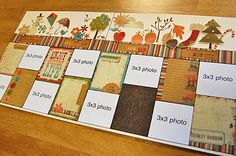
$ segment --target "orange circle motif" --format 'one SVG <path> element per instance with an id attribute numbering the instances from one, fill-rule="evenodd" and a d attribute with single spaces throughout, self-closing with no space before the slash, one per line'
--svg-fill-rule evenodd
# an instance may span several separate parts
<path id="1" fill-rule="evenodd" d="M 116 94 L 119 94 L 120 92 L 118 85 L 114 83 L 109 83 L 105 85 L 102 89 L 102 91 Z"/>

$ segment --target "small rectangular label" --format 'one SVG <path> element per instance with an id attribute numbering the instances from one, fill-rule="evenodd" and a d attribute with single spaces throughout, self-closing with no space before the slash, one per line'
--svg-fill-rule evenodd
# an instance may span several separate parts
<path id="1" fill-rule="evenodd" d="M 24 37 L 23 35 L 20 42 L 23 43 L 33 43 L 37 45 L 40 45 L 44 37 L 45 36 L 29 36 L 25 35 Z"/>
<path id="2" fill-rule="evenodd" d="M 223 140 L 225 140 L 224 135 L 224 133 L 220 132 L 205 130 L 196 129 L 192 129 L 191 131 L 191 135 L 190 137 L 191 141 L 196 142 L 211 144 L 214 144 L 223 145 L 225 141 Z"/>
<path id="3" fill-rule="evenodd" d="M 136 44 L 132 44 L 125 42 L 119 42 L 117 49 L 117 52 L 127 52 L 135 54 L 141 54 L 145 55 L 147 54 L 149 45 Z"/>
<path id="4" fill-rule="evenodd" d="M 88 48 L 90 44 L 91 40 L 88 39 L 84 40 L 80 40 L 80 41 L 72 39 L 66 38 L 65 39 L 65 40 L 63 44 L 63 47 L 70 48 L 75 48 L 84 49 L 88 49 Z"/>
<path id="5" fill-rule="evenodd" d="M 208 51 L 204 50 L 190 49 L 181 49 L 181 58 L 183 59 L 196 60 L 205 61 L 218 62 L 219 60 L 219 52 L 217 51 Z"/>

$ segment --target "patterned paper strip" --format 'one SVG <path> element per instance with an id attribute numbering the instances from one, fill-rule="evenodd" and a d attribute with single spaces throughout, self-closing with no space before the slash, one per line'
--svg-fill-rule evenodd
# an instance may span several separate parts
<path id="1" fill-rule="evenodd" d="M 87 49 L 91 49 L 96 50 L 100 49 L 100 48 L 102 44 L 102 40 L 97 40 L 99 39 L 94 40 L 90 39 L 82 40 L 74 40 L 70 38 L 62 37 L 48 36 L 30 35 L 24 35 L 14 34 L 13 39 L 12 37 L 12 42 L 16 43 L 20 43 L 38 45 L 49 46 L 53 47 L 70 48 Z"/>
<path id="2" fill-rule="evenodd" d="M 216 62 L 230 64 L 236 64 L 236 51 L 226 51 L 220 50 L 210 51 L 206 49 L 198 48 L 187 48 L 183 49 L 178 47 L 174 49 L 168 47 L 164 45 L 152 44 L 149 45 L 133 44 L 130 42 L 123 42 L 109 41 L 105 40 L 107 41 L 103 41 L 103 46 L 102 44 L 101 50 L 107 52 L 128 53 L 133 54 L 137 54 L 162 57 L 169 58 L 183 59 L 192 60 L 200 61 L 198 60 L 209 62 Z"/>

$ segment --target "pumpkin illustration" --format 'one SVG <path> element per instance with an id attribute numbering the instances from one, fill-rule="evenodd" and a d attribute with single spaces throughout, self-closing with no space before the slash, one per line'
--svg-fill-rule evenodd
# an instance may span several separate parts
<path id="1" fill-rule="evenodd" d="M 138 44 L 142 43 L 143 39 L 143 36 L 138 33 L 137 34 L 133 36 L 131 40 L 133 44 Z"/>
<path id="2" fill-rule="evenodd" d="M 148 33 L 145 35 L 145 41 L 147 44 L 151 44 L 155 42 L 156 38 L 156 34 L 152 31 Z"/>

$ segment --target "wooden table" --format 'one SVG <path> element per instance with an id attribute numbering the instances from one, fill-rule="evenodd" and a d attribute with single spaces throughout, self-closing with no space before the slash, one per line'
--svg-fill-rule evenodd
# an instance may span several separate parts
<path id="1" fill-rule="evenodd" d="M 75 155 L 146 155 L 153 155 L 157 156 L 162 155 L 177 155 L 181 156 L 186 155 L 207 155 L 205 154 L 170 146 L 142 140 L 116 134 L 81 126 L 76 125 L 48 118 L 37 115 L 16 110 L 0 106 L 0 155 Z M 145 0 L 97 0 L 59 0 L 55 1 L 41 0 L 0 0 L 0 6 L 1 10 L 0 15 L 0 53 L 1 55 L 22 18 L 26 10 L 68 10 L 81 11 L 124 12 L 174 13 L 183 14 L 206 15 L 221 16 L 236 17 L 236 0 L 226 0 L 222 1 L 216 0 Z"/>

